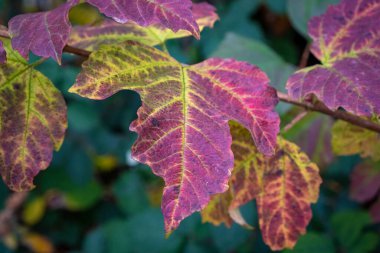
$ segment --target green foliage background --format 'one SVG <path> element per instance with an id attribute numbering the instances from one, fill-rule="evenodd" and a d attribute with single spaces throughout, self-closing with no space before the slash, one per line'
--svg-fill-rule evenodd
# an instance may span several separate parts
<path id="1" fill-rule="evenodd" d="M 262 241 L 259 229 L 249 231 L 236 225 L 229 229 L 223 226 L 217 227 L 202 223 L 198 213 L 185 220 L 169 239 L 164 239 L 163 218 L 159 208 L 163 181 L 153 175 L 148 167 L 135 163 L 130 157 L 130 148 L 136 137 L 129 129 L 129 125 L 135 118 L 140 103 L 138 95 L 132 92 L 122 92 L 104 101 L 90 101 L 68 93 L 68 89 L 73 83 L 80 70 L 80 58 L 65 54 L 62 67 L 50 60 L 39 67 L 64 94 L 68 105 L 69 130 L 62 148 L 55 156 L 49 169 L 41 173 L 35 181 L 37 188 L 31 192 L 17 214 L 13 229 L 0 239 L 0 252 L 44 252 L 43 242 L 38 242 L 34 250 L 24 239 L 26 233 L 36 233 L 55 246 L 55 252 L 112 253 L 139 252 L 182 252 L 191 253 L 214 252 L 271 252 Z M 186 63 L 194 63 L 211 56 L 232 57 L 259 65 L 270 77 L 273 85 L 283 91 L 288 76 L 297 68 L 303 51 L 309 40 L 307 36 L 307 20 L 314 15 L 321 14 L 329 3 L 337 3 L 337 0 L 216 0 L 211 2 L 216 6 L 221 19 L 212 30 L 208 29 L 203 33 L 200 41 L 190 38 L 168 42 L 168 48 L 173 56 Z M 320 167 L 324 181 L 318 203 L 313 206 L 313 219 L 308 228 L 308 233 L 300 239 L 294 250 L 285 250 L 286 253 L 327 253 L 340 252 L 355 253 L 380 252 L 380 226 L 372 224 L 366 206 L 359 205 L 348 197 L 349 177 L 353 167 L 362 160 L 358 156 L 334 157 L 331 153 L 329 135 L 331 120 L 326 117 L 311 113 L 284 134 L 287 138 L 299 144 Z M 59 1 L 12 1 L 0 0 L 0 22 L 5 24 L 10 17 L 21 13 L 53 8 Z M 73 11 L 71 16 L 73 23 L 90 23 L 99 15 L 86 7 Z M 284 125 L 299 113 L 297 109 L 281 103 L 278 107 Z M 243 208 L 243 216 L 258 229 L 257 218 L 254 203 L 250 203 Z M 0 210 L 4 208 L 6 199 L 11 195 L 4 184 L 0 182 Z M 317 62 L 310 56 L 309 64 Z"/>

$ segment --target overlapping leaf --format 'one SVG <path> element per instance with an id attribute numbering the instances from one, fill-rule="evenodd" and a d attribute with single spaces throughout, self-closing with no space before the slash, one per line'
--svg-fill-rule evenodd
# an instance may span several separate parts
<path id="1" fill-rule="evenodd" d="M 186 30 L 181 30 L 177 32 L 173 32 L 173 31 L 160 25 L 154 24 L 146 27 L 142 27 L 133 22 L 129 22 L 122 24 L 108 20 L 104 20 L 101 24 L 94 26 L 78 26 L 73 29 L 68 43 L 72 46 L 92 51 L 98 49 L 101 44 L 114 44 L 129 40 L 138 41 L 148 45 L 155 46 L 164 43 L 166 40 L 191 36 L 190 32 Z M 192 12 L 201 32 L 206 27 L 213 27 L 214 23 L 218 20 L 218 16 L 215 12 L 215 8 L 207 3 L 199 3 L 194 5 L 193 3 Z"/>
<path id="2" fill-rule="evenodd" d="M 63 140 L 66 127 L 66 107 L 64 99 L 60 93 L 46 77 L 39 72 L 33 69 L 34 64 L 30 65 L 15 51 L 9 50 L 10 46 L 7 45 L 8 61 L 0 66 L 0 169 L 2 178 L 11 189 L 15 191 L 30 190 L 33 186 L 33 178 L 39 171 L 45 169 L 49 164 L 52 158 L 52 151 L 59 148 Z"/>
<path id="3" fill-rule="evenodd" d="M 319 186 L 321 182 L 317 166 L 309 161 L 308 157 L 294 144 L 281 138 L 278 139 L 278 148 L 273 157 L 266 157 L 260 154 L 254 144 L 249 138 L 249 133 L 237 123 L 231 125 L 231 131 L 233 138 L 232 149 L 235 155 L 235 165 L 230 181 L 230 189 L 226 193 L 214 195 L 208 206 L 202 211 L 203 221 L 219 224 L 224 222 L 229 226 L 232 222 L 229 214 L 242 205 L 256 198 L 259 215 L 259 222 L 264 241 L 274 250 L 279 250 L 285 248 L 292 248 L 300 235 L 304 233 L 311 218 L 311 212 L 310 203 L 316 203 L 319 193 Z"/>
<path id="4" fill-rule="evenodd" d="M 367 161 L 362 163 L 355 167 L 355 168 L 351 175 L 350 194 L 351 198 L 361 203 L 369 202 L 377 198 L 379 199 L 370 207 L 370 212 L 375 222 L 380 222 L 380 217 L 378 212 L 379 208 L 380 196 L 380 162 Z"/>
<path id="5" fill-rule="evenodd" d="M 227 121 L 231 119 L 236 120 L 249 129 L 256 144 L 261 152 L 267 155 L 273 154 L 276 146 L 276 135 L 279 129 L 279 117 L 273 110 L 278 101 L 275 90 L 268 86 L 268 77 L 255 66 L 230 59 L 226 60 L 214 58 L 193 66 L 184 66 L 166 54 L 156 49 L 137 42 L 128 42 L 118 45 L 105 45 L 90 56 L 89 60 L 83 64 L 83 69 L 71 91 L 92 99 L 104 99 L 121 90 L 128 89 L 136 91 L 141 95 L 142 106 L 138 111 L 138 119 L 132 123 L 131 130 L 140 134 L 132 150 L 135 159 L 150 166 L 155 174 L 164 178 L 166 184 L 163 195 L 162 206 L 167 234 L 175 229 L 183 219 L 192 213 L 200 210 L 208 203 L 210 195 L 223 192 L 227 189 L 228 179 L 233 166 L 233 155 L 230 148 L 231 138 Z"/>
<path id="6" fill-rule="evenodd" d="M 46 57 L 46 58 L 51 57 L 60 64 L 63 49 L 68 40 L 71 28 L 68 18 L 68 13 L 71 8 L 78 3 L 79 0 L 69 0 L 69 1 L 55 9 L 50 11 L 19 15 L 12 18 L 9 23 L 9 31 L 12 38 L 12 47 L 19 52 L 23 57 L 27 59 L 30 51 L 39 56 Z"/>
<path id="7" fill-rule="evenodd" d="M 346 122 L 341 121 L 337 121 L 334 125 L 332 131 L 332 145 L 334 153 L 338 155 L 350 155 L 359 154 L 363 157 L 369 157 L 375 161 L 380 160 L 380 136 L 378 133 L 359 127 L 353 125 Z"/>
<path id="8" fill-rule="evenodd" d="M 380 27 L 377 22 L 380 18 L 380 0 L 364 0 L 360 1 L 342 0 L 340 4 L 334 6 L 330 6 L 324 15 L 313 18 L 309 23 L 309 35 L 313 38 L 312 52 L 323 64 L 304 69 L 297 72 L 288 80 L 287 87 L 291 96 L 300 100 L 310 94 L 314 94 L 330 108 L 334 110 L 341 107 L 352 113 L 363 116 L 370 116 L 374 114 L 380 115 L 380 91 L 379 87 L 380 77 L 378 73 L 380 66 Z"/>
<path id="9" fill-rule="evenodd" d="M 191 0 L 87 0 L 87 2 L 97 7 L 102 13 L 120 23 L 125 23 L 131 20 L 141 26 L 148 26 L 157 23 L 174 31 L 175 32 L 179 30 L 186 30 L 192 33 L 197 38 L 199 38 L 199 28 L 195 20 L 191 10 L 192 4 Z"/>

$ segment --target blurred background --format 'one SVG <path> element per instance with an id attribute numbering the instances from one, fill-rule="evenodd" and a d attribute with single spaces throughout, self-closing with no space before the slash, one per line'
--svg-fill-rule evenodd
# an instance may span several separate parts
<path id="1" fill-rule="evenodd" d="M 257 229 L 251 231 L 235 225 L 230 228 L 201 223 L 200 215 L 196 213 L 182 222 L 179 229 L 173 233 L 169 239 L 164 239 L 163 217 L 160 210 L 163 183 L 161 179 L 153 175 L 148 167 L 137 163 L 131 158 L 130 149 L 137 135 L 129 131 L 129 125 L 136 117 L 136 111 L 140 104 L 139 96 L 135 92 L 123 91 L 104 101 L 91 101 L 67 92 L 80 70 L 82 59 L 65 53 L 61 68 L 51 59 L 38 67 L 63 93 L 67 102 L 69 127 L 61 150 L 55 154 L 51 166 L 36 177 L 36 189 L 26 194 L 13 194 L 0 181 L 0 252 L 71 253 L 181 252 L 192 253 L 215 252 L 272 252 L 262 241 L 257 222 L 257 214 L 254 201 L 242 208 L 243 216 Z M 299 67 L 318 63 L 308 52 L 309 38 L 307 34 L 307 22 L 311 16 L 322 14 L 327 6 L 339 1 L 332 0 L 215 0 L 209 2 L 216 6 L 220 17 L 214 28 L 205 30 L 200 41 L 188 38 L 168 42 L 169 51 L 177 59 L 188 64 L 197 63 L 210 56 L 231 57 L 258 65 L 269 75 L 272 85 L 284 92 L 287 77 Z M 306 235 L 302 236 L 294 250 L 287 250 L 283 252 L 310 253 L 355 253 L 380 252 L 380 225 L 373 222 L 368 210 L 373 201 L 360 204 L 351 199 L 349 193 L 351 172 L 363 160 L 358 156 L 335 157 L 331 150 L 331 133 L 333 119 L 311 112 L 291 128 L 282 132 L 284 136 L 299 145 L 320 168 L 323 179 L 319 201 L 313 207 L 313 217 Z M 0 0 L 0 24 L 6 25 L 10 18 L 21 13 L 51 9 L 63 2 L 54 0 Z M 84 4 L 74 8 L 69 15 L 73 24 L 90 24 L 96 22 L 100 16 L 96 10 Z M 280 102 L 278 109 L 284 126 L 303 111 Z"/>

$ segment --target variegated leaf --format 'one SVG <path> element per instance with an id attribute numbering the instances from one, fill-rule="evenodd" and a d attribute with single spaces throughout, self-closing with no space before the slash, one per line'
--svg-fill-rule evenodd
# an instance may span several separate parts
<path id="1" fill-rule="evenodd" d="M 231 213 L 249 201 L 256 199 L 259 215 L 259 222 L 264 241 L 273 250 L 279 250 L 293 247 L 300 235 L 305 233 L 308 224 L 312 216 L 310 203 L 316 203 L 319 193 L 319 186 L 321 182 L 317 166 L 309 161 L 308 157 L 294 144 L 280 137 L 278 139 L 278 148 L 273 157 L 266 157 L 259 153 L 255 145 L 250 139 L 248 131 L 234 122 L 231 126 L 231 133 L 233 138 L 232 149 L 235 155 L 235 163 L 233 172 L 229 183 L 230 187 L 226 193 L 214 195 L 207 207 L 202 212 L 202 218 L 204 222 L 210 222 L 217 225 L 223 222 L 229 227 L 232 222 Z"/>
<path id="2" fill-rule="evenodd" d="M 50 11 L 34 13 L 24 14 L 13 17 L 9 22 L 9 31 L 12 38 L 12 45 L 24 58 L 28 59 L 29 51 L 30 51 L 39 56 L 47 58 L 51 57 L 60 64 L 63 50 L 68 40 L 71 28 L 68 17 L 68 13 L 71 8 L 78 3 L 79 0 L 70 0 L 57 8 Z"/>
<path id="3" fill-rule="evenodd" d="M 97 7 L 102 13 L 120 23 L 125 23 L 131 20 L 141 26 L 148 26 L 157 23 L 176 32 L 179 30 L 187 30 L 197 38 L 199 39 L 199 28 L 195 20 L 191 10 L 192 4 L 191 0 L 87 0 L 87 2 Z"/>
<path id="4" fill-rule="evenodd" d="M 61 94 L 54 86 L 49 79 L 39 72 L 33 69 L 34 64 L 29 64 L 15 51 L 11 50 L 9 45 L 7 45 L 8 61 L 0 66 L 0 169 L 2 178 L 11 189 L 15 191 L 31 190 L 34 186 L 32 181 L 39 171 L 47 168 L 52 158 L 53 149 L 58 150 L 62 143 L 64 138 L 64 133 L 67 126 L 66 117 L 66 107 L 65 102 Z"/>
<path id="5" fill-rule="evenodd" d="M 322 65 L 317 65 L 298 71 L 288 80 L 287 87 L 291 96 L 297 99 L 302 99 L 313 93 L 331 109 L 335 110 L 341 107 L 350 112 L 362 116 L 380 115 L 380 91 L 379 87 L 380 77 L 378 73 L 380 66 L 380 27 L 377 22 L 380 18 L 380 0 L 364 0 L 360 1 L 348 0 L 342 0 L 338 5 L 329 7 L 325 14 L 313 18 L 309 23 L 309 34 L 313 40 L 312 51 L 317 58 L 322 61 Z"/>
<path id="6" fill-rule="evenodd" d="M 334 125 L 332 129 L 332 142 L 333 152 L 338 155 L 350 155 L 359 154 L 363 157 L 369 157 L 375 161 L 380 160 L 380 136 L 378 133 L 359 127 L 343 121 L 337 121 Z"/>
<path id="7" fill-rule="evenodd" d="M 155 24 L 145 27 L 140 26 L 133 22 L 129 22 L 122 24 L 109 20 L 104 20 L 102 23 L 94 26 L 80 26 L 74 27 L 69 40 L 69 45 L 80 48 L 92 51 L 98 49 L 101 44 L 114 44 L 129 40 L 138 41 L 145 44 L 153 46 L 161 44 L 167 40 L 191 36 L 190 32 L 186 30 L 180 30 L 176 32 L 164 27 L 165 26 Z M 206 3 L 193 4 L 192 12 L 201 32 L 206 27 L 213 27 L 214 23 L 218 20 L 218 16 L 215 12 L 215 8 Z"/>
<path id="8" fill-rule="evenodd" d="M 155 174 L 164 178 L 166 184 L 163 195 L 162 206 L 167 234 L 175 229 L 184 218 L 201 209 L 208 203 L 210 194 L 225 192 L 233 163 L 233 155 L 230 148 L 231 140 L 228 123 L 230 119 L 236 120 L 249 129 L 256 144 L 261 152 L 267 155 L 273 154 L 276 146 L 276 135 L 279 129 L 279 119 L 273 108 L 278 102 L 275 90 L 268 86 L 268 77 L 255 66 L 230 59 L 226 60 L 214 58 L 192 66 L 184 66 L 160 50 L 135 42 L 128 42 L 118 45 L 104 46 L 90 56 L 89 60 L 83 64 L 83 71 L 70 91 L 92 99 L 104 99 L 121 90 L 128 89 L 136 91 L 141 95 L 142 106 L 138 111 L 138 119 L 132 123 L 131 129 L 140 135 L 132 149 L 135 159 L 150 166 Z"/>

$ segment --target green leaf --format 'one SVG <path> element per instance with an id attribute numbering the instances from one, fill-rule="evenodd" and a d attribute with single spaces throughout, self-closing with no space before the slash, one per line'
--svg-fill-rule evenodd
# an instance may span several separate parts
<path id="1" fill-rule="evenodd" d="M 282 253 L 334 253 L 337 251 L 335 251 L 332 239 L 326 235 L 321 234 L 314 232 L 309 232 L 300 238 L 297 243 L 293 250 L 286 250 Z"/>
<path id="2" fill-rule="evenodd" d="M 363 230 L 367 225 L 371 224 L 371 219 L 370 215 L 366 212 L 362 211 L 346 211 L 344 212 L 338 212 L 333 216 L 331 221 L 333 230 L 341 245 L 343 245 L 346 249 L 350 249 L 354 247 L 358 242 L 362 235 Z"/>
<path id="3" fill-rule="evenodd" d="M 63 141 L 65 131 L 67 126 L 66 117 L 66 104 L 61 94 L 54 86 L 51 81 L 38 71 L 32 68 L 40 63 L 38 62 L 29 65 L 17 52 L 10 49 L 9 43 L 5 43 L 8 57 L 7 63 L 0 65 L 0 120 L 1 124 L 0 131 L 0 167 L 2 178 L 11 189 L 15 191 L 31 190 L 34 186 L 32 181 L 39 171 L 47 168 L 52 158 L 52 152 L 59 149 Z"/>

